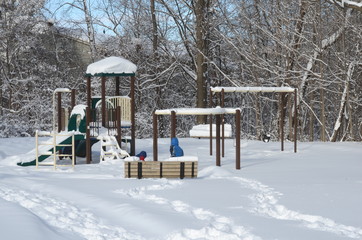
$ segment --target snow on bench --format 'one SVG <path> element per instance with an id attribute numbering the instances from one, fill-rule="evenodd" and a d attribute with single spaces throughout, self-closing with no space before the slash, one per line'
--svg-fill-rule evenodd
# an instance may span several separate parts
<path id="1" fill-rule="evenodd" d="M 210 136 L 210 125 L 208 124 L 203 124 L 201 125 L 196 125 L 189 131 L 190 137 L 201 138 L 209 138 Z M 232 136 L 232 128 L 230 124 L 225 124 L 224 127 L 224 136 L 227 138 L 231 138 Z M 212 124 L 212 137 L 216 137 L 216 124 Z M 220 136 L 222 136 L 222 130 L 220 126 Z"/>
<path id="2" fill-rule="evenodd" d="M 125 178 L 180 178 L 180 179 L 187 178 L 193 178 L 197 177 L 198 167 L 198 158 L 194 156 L 184 156 L 182 157 L 174 157 L 167 159 L 163 161 L 137 161 L 136 158 L 131 157 L 125 159 L 124 164 L 124 174 Z"/>

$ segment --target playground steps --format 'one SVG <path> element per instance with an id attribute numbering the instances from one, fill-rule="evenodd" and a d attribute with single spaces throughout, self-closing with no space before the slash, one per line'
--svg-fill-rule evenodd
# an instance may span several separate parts
<path id="1" fill-rule="evenodd" d="M 98 138 L 101 142 L 101 148 L 100 161 L 111 160 L 115 159 L 119 160 L 126 157 L 129 157 L 129 154 L 125 151 L 120 148 L 116 139 L 114 136 L 99 136 Z"/>

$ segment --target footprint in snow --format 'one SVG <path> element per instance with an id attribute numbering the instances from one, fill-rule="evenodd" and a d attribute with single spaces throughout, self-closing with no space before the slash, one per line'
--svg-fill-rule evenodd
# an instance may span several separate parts
<path id="1" fill-rule="evenodd" d="M 183 184 L 182 181 L 171 181 L 167 180 L 159 184 L 155 185 L 138 187 L 128 190 L 116 190 L 115 192 L 134 199 L 151 202 L 157 204 L 170 206 L 176 212 L 189 215 L 198 220 L 205 222 L 205 227 L 198 229 L 184 229 L 180 232 L 171 234 L 165 238 L 168 240 L 193 239 L 219 239 L 238 240 L 242 239 L 247 240 L 259 240 L 260 238 L 254 235 L 244 228 L 245 227 L 235 225 L 233 221 L 227 217 L 221 216 L 201 208 L 195 208 L 179 200 L 172 200 L 147 193 L 149 191 L 158 191 L 167 189 L 171 189 L 179 187 Z"/>
<path id="2" fill-rule="evenodd" d="M 127 240 L 131 239 L 138 240 L 143 240 L 144 238 L 136 234 L 128 232 L 124 228 L 113 226 L 106 226 L 97 217 L 83 209 L 79 209 L 70 203 L 63 200 L 54 198 L 51 196 L 42 194 L 26 192 L 26 191 L 6 187 L 5 185 L 0 185 L 0 197 L 8 201 L 16 203 L 29 210 L 42 219 L 54 227 L 59 228 L 76 233 L 77 234 L 88 240 L 98 240 L 102 239 L 107 240 L 120 240 L 118 239 Z"/>

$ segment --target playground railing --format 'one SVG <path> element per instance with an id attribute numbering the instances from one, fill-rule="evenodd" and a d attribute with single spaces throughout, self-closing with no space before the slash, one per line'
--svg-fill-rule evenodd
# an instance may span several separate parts
<path id="1" fill-rule="evenodd" d="M 59 133 L 52 131 L 53 132 L 41 131 L 36 130 L 36 168 L 38 169 L 39 166 L 54 166 L 54 170 L 58 166 L 70 166 L 74 169 L 75 161 L 75 146 L 74 135 L 75 135 L 74 131 L 68 132 L 61 132 Z M 71 164 L 58 164 L 56 160 L 66 157 L 71 158 Z M 39 159 L 40 156 L 46 156 L 53 157 L 53 161 L 49 162 L 40 162 Z M 71 154 L 65 154 L 59 150 L 65 147 L 71 147 Z M 39 141 L 39 136 L 48 136 L 52 137 L 49 141 Z M 71 136 L 71 142 L 67 141 Z M 41 146 L 44 146 L 41 150 Z"/>
<path id="2" fill-rule="evenodd" d="M 111 104 L 107 105 L 107 109 L 115 109 L 118 107 L 120 107 L 121 115 L 121 121 L 124 122 L 130 122 L 131 120 L 131 98 L 130 98 L 127 96 L 114 96 L 112 97 L 108 97 L 107 99 Z"/>

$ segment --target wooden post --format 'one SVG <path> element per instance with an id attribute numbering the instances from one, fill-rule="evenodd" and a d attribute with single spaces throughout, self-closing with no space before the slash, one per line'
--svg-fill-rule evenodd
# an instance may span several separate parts
<path id="1" fill-rule="evenodd" d="M 222 114 L 221 117 L 221 124 L 222 124 L 221 126 L 222 130 L 221 128 L 222 140 L 222 157 L 224 157 L 225 153 L 224 155 L 225 149 L 225 136 L 224 132 L 225 128 L 224 123 L 224 114 Z M 225 105 L 225 95 L 224 88 L 222 88 L 221 95 L 222 93 L 221 106 L 223 109 Z"/>
<path id="2" fill-rule="evenodd" d="M 153 159 L 154 161 L 158 161 L 158 129 L 157 116 L 155 112 L 153 112 Z"/>
<path id="3" fill-rule="evenodd" d="M 241 167 L 240 153 L 241 149 L 240 144 L 241 124 L 241 113 L 239 109 L 237 109 L 235 114 L 235 128 L 236 148 L 236 169 L 238 169 L 238 171 Z"/>
<path id="4" fill-rule="evenodd" d="M 175 138 L 176 136 L 176 115 L 175 111 L 171 111 L 171 138 Z"/>
<path id="5" fill-rule="evenodd" d="M 284 93 L 280 93 L 280 133 L 281 147 L 281 151 L 284 151 Z"/>
<path id="6" fill-rule="evenodd" d="M 61 111 L 62 110 L 61 107 L 61 92 L 57 92 L 57 106 L 58 110 L 57 108 L 58 112 L 58 132 L 61 132 L 62 128 L 62 124 Z"/>
<path id="7" fill-rule="evenodd" d="M 91 145 L 90 136 L 90 125 L 91 109 L 90 107 L 86 107 L 86 163 L 89 164 L 91 163 L 92 159 Z"/>
<path id="8" fill-rule="evenodd" d="M 120 96 L 120 87 L 119 89 L 120 85 L 120 77 L 118 76 L 115 77 L 115 83 L 116 81 L 115 86 L 116 84 L 115 89 L 115 96 Z"/>
<path id="9" fill-rule="evenodd" d="M 102 126 L 105 127 L 106 125 L 106 98 L 105 100 L 106 91 L 105 87 L 106 77 L 102 76 L 101 79 L 101 103 L 102 119 Z"/>
<path id="10" fill-rule="evenodd" d="M 87 105 L 91 110 L 92 105 L 91 107 L 91 78 L 89 75 L 86 79 L 87 85 Z"/>
<path id="11" fill-rule="evenodd" d="M 216 115 L 216 166 L 221 166 L 220 155 L 220 127 L 221 117 L 218 113 L 218 115 Z"/>
<path id="12" fill-rule="evenodd" d="M 73 89 L 71 91 L 71 109 L 73 109 L 76 104 L 76 98 L 75 100 L 76 95 L 76 91 L 77 90 Z"/>
<path id="13" fill-rule="evenodd" d="M 136 129 L 135 118 L 135 76 L 131 76 L 130 96 L 131 98 L 131 155 L 134 156 L 135 154 L 135 133 Z"/>
<path id="14" fill-rule="evenodd" d="M 213 143 L 212 136 L 212 126 L 213 116 L 211 113 L 209 116 L 209 130 L 210 136 L 209 140 L 210 144 L 210 156 L 212 156 L 213 148 L 212 150 L 213 146 L 212 141 Z M 209 94 L 210 92 L 209 97 L 209 107 L 211 108 L 213 107 L 213 103 L 212 94 L 211 88 L 210 87 Z"/>
<path id="15" fill-rule="evenodd" d="M 294 119 L 294 151 L 296 154 L 297 150 L 297 137 L 298 119 L 297 101 L 297 89 L 295 89 L 294 92 L 294 109 L 295 107 L 294 112 L 295 110 Z"/>

